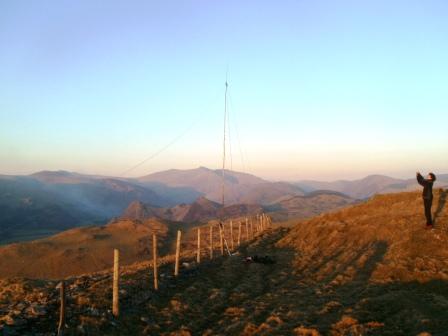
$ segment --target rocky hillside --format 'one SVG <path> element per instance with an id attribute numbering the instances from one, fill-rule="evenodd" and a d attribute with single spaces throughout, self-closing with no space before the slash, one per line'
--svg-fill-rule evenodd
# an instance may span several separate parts
<path id="1" fill-rule="evenodd" d="M 237 255 L 206 260 L 206 249 L 202 264 L 196 265 L 191 262 L 193 255 L 186 253 L 179 278 L 172 278 L 172 256 L 166 257 L 160 271 L 160 289 L 157 293 L 152 288 L 150 264 L 142 263 L 122 270 L 121 293 L 121 317 L 115 320 L 111 315 L 111 271 L 67 279 L 69 299 L 68 327 L 71 334 L 114 335 L 131 334 L 154 335 L 327 335 L 335 336 L 388 335 L 445 335 L 448 328 L 448 210 L 445 204 L 448 193 L 437 190 L 434 204 L 436 230 L 425 230 L 420 193 L 416 192 L 376 196 L 367 202 L 300 222 L 291 229 L 280 228 L 270 229 L 254 239 L 244 243 Z M 39 333 L 50 334 L 55 331 L 57 324 L 57 297 L 56 282 L 11 279 L 1 281 L 0 307 L 4 333 L 26 335 Z M 277 261 L 269 264 L 245 262 L 244 256 L 268 255 Z"/>
<path id="2" fill-rule="evenodd" d="M 122 215 L 120 219 L 142 220 L 150 218 L 156 218 L 164 220 L 188 223 L 205 223 L 213 219 L 220 218 L 233 218 L 254 215 L 262 212 L 263 210 L 262 206 L 247 204 L 238 204 L 227 206 L 223 208 L 220 204 L 209 200 L 204 197 L 200 197 L 191 204 L 182 204 L 169 208 L 156 208 L 138 201 L 132 202 Z"/>

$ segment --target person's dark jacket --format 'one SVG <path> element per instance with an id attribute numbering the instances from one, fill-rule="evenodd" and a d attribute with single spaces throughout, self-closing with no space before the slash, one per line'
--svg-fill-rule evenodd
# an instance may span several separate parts
<path id="1" fill-rule="evenodd" d="M 420 185 L 424 187 L 423 190 L 422 194 L 423 198 L 428 199 L 432 199 L 433 197 L 432 189 L 433 185 L 433 181 L 429 179 L 425 179 L 421 174 L 417 174 L 417 180 Z"/>

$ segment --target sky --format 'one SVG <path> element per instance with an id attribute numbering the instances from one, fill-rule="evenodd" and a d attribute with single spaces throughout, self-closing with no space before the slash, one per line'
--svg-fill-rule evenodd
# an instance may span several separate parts
<path id="1" fill-rule="evenodd" d="M 203 166 L 218 169 L 222 164 L 225 78 L 229 82 L 226 167 L 274 180 L 359 178 L 369 174 L 385 174 L 397 177 L 412 177 L 417 170 L 448 173 L 448 62 L 448 1 L 336 1 L 309 0 L 285 1 L 92 1 L 37 1 L 5 0 L 0 2 L 0 174 L 27 174 L 41 170 L 65 170 L 83 173 L 133 177 L 171 168 L 185 169 Z"/>

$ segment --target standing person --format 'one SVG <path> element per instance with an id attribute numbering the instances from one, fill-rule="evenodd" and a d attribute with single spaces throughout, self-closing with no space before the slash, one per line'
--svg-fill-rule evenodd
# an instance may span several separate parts
<path id="1" fill-rule="evenodd" d="M 422 195 L 424 203 L 425 214 L 426 220 L 426 227 L 429 229 L 433 228 L 433 224 L 431 210 L 433 197 L 432 188 L 435 181 L 436 177 L 433 173 L 429 173 L 426 179 L 417 171 L 416 177 L 419 184 L 423 187 L 423 191 Z"/>

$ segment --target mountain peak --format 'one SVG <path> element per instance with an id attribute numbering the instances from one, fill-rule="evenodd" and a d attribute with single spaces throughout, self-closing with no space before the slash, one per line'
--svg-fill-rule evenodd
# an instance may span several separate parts
<path id="1" fill-rule="evenodd" d="M 170 170 L 158 172 L 138 178 L 137 180 L 142 183 L 157 183 L 172 188 L 176 188 L 186 190 L 193 190 L 200 194 L 205 196 L 210 200 L 217 202 L 221 201 L 222 193 L 222 169 L 213 170 L 202 166 L 194 169 L 178 170 Z M 274 190 L 268 182 L 251 174 L 234 171 L 225 170 L 224 176 L 225 182 L 225 198 L 228 204 L 248 203 L 247 198 L 255 199 L 255 202 L 249 203 L 260 203 L 255 195 L 259 195 L 264 199 L 273 200 L 276 195 L 271 197 L 269 196 Z M 288 193 L 292 186 L 287 187 L 283 186 L 284 193 Z M 275 192 L 278 192 L 279 186 L 277 186 Z M 258 192 L 260 189 L 264 189 L 262 193 Z"/>
<path id="2" fill-rule="evenodd" d="M 221 204 L 210 200 L 204 196 L 200 196 L 195 200 L 194 204 L 198 204 L 202 206 L 206 206 L 216 208 L 221 207 Z"/>
<path id="3" fill-rule="evenodd" d="M 148 205 L 140 201 L 132 201 L 126 209 L 120 219 L 142 220 L 140 221 L 145 220 L 150 218 L 157 217 L 157 216 L 154 210 Z"/>
<path id="4" fill-rule="evenodd" d="M 49 170 L 44 170 L 40 171 L 30 174 L 30 176 L 66 176 L 79 175 L 79 174 L 71 172 L 64 170 L 53 170 L 55 171 Z"/>
<path id="5" fill-rule="evenodd" d="M 59 183 L 66 184 L 86 182 L 92 179 L 87 175 L 80 174 L 78 173 L 61 170 L 53 171 L 45 170 L 41 171 L 28 175 L 32 178 L 37 180 L 41 182 L 52 183 Z"/>
<path id="6" fill-rule="evenodd" d="M 198 166 L 200 167 L 196 168 L 198 170 L 211 171 L 213 170 L 204 166 Z"/>

